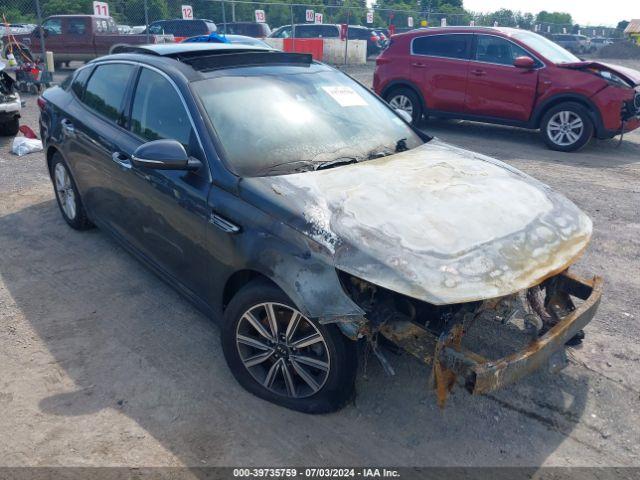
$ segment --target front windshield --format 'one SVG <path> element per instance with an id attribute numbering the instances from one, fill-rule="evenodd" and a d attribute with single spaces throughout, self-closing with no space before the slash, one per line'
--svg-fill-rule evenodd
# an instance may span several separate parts
<path id="1" fill-rule="evenodd" d="M 553 63 L 558 64 L 580 62 L 580 59 L 559 45 L 548 39 L 542 36 L 532 32 L 518 32 L 513 35 L 514 38 L 522 42 L 533 50 L 537 52 Z"/>
<path id="2" fill-rule="evenodd" d="M 420 137 L 375 96 L 342 73 L 322 66 L 311 65 L 284 67 L 254 67 L 228 71 L 223 75 L 193 83 L 194 89 L 201 100 L 222 144 L 227 165 L 239 176 L 281 175 L 370 159 L 413 148 L 423 143 Z"/>

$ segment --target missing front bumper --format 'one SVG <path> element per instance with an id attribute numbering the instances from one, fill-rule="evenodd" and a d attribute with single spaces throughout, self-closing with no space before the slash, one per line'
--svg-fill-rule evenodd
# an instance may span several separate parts
<path id="1" fill-rule="evenodd" d="M 559 317 L 557 323 L 523 349 L 512 354 L 496 360 L 490 360 L 461 346 L 461 339 L 465 331 L 465 323 L 464 318 L 438 337 L 413 322 L 397 322 L 384 325 L 379 329 L 382 335 L 425 363 L 433 363 L 435 386 L 440 405 L 444 405 L 449 392 L 458 378 L 462 380 L 467 390 L 474 394 L 484 394 L 516 381 L 549 363 L 550 359 L 559 352 L 564 352 L 565 344 L 591 321 L 599 305 L 602 293 L 603 280 L 599 277 L 595 277 L 591 280 L 585 280 L 566 272 L 554 278 L 553 293 L 579 299 L 583 302 L 565 314 Z"/>

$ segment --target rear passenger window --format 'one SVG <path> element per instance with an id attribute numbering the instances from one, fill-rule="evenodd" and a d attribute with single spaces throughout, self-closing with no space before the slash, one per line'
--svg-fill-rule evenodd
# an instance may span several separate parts
<path id="1" fill-rule="evenodd" d="M 81 99 L 83 95 L 86 82 L 93 68 L 87 67 L 89 68 L 84 68 L 78 71 L 73 80 L 71 84 L 71 90 L 75 93 L 77 97 Z"/>
<path id="2" fill-rule="evenodd" d="M 131 114 L 131 128 L 132 132 L 148 141 L 163 139 L 173 139 L 183 144 L 187 152 L 192 156 L 196 156 L 195 136 L 185 107 L 175 88 L 162 75 L 143 67 L 138 81 Z"/>
<path id="3" fill-rule="evenodd" d="M 469 59 L 472 35 L 452 34 L 450 35 L 432 35 L 421 37 L 416 37 L 412 43 L 412 54 L 458 59 Z"/>
<path id="4" fill-rule="evenodd" d="M 132 65 L 124 64 L 107 64 L 96 67 L 87 84 L 82 100 L 88 107 L 111 120 L 116 121 L 120 119 L 123 103 L 127 88 L 130 76 L 134 68 Z"/>

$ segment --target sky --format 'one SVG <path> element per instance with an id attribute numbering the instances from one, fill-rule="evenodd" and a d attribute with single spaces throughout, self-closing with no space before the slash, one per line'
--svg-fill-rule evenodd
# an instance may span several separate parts
<path id="1" fill-rule="evenodd" d="M 640 1 L 635 0 L 508 0 L 464 0 L 463 4 L 466 9 L 477 12 L 486 12 L 506 8 L 516 11 L 530 12 L 535 14 L 541 10 L 567 12 L 572 15 L 574 22 L 584 25 L 596 25 L 615 26 L 621 20 L 629 20 L 633 18 L 640 18 Z"/>

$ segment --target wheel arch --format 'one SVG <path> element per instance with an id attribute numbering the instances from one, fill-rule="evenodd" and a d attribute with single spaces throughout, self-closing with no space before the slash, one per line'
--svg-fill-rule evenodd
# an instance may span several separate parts
<path id="1" fill-rule="evenodd" d="M 238 292 L 247 285 L 255 280 L 260 279 L 272 284 L 277 287 L 280 288 L 278 284 L 272 280 L 267 276 L 256 270 L 250 269 L 242 269 L 231 274 L 225 283 L 222 295 L 222 310 L 225 310 L 229 303 Z"/>
<path id="2" fill-rule="evenodd" d="M 393 81 L 386 85 L 381 91 L 380 96 L 386 100 L 386 96 L 392 91 L 398 88 L 407 88 L 413 91 L 417 95 L 420 100 L 422 104 L 423 110 L 427 108 L 426 102 L 420 89 L 417 85 L 412 82 L 406 79 Z"/>
<path id="3" fill-rule="evenodd" d="M 578 94 L 562 94 L 549 98 L 537 107 L 534 113 L 532 121 L 534 128 L 540 128 L 542 120 L 545 114 L 552 108 L 563 103 L 576 103 L 581 105 L 586 108 L 593 122 L 597 134 L 600 134 L 604 128 L 602 118 L 598 107 L 586 96 Z"/>
<path id="4" fill-rule="evenodd" d="M 55 154 L 58 154 L 62 156 L 62 154 L 59 149 L 52 145 L 47 148 L 46 155 L 47 168 L 49 173 L 50 177 L 52 176 L 52 166 L 53 158 Z"/>

